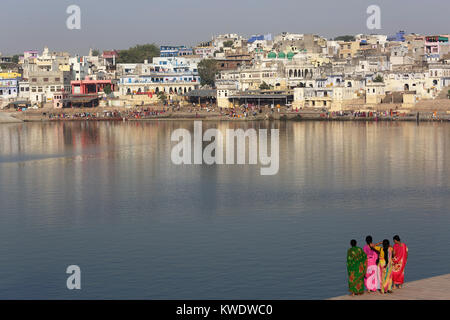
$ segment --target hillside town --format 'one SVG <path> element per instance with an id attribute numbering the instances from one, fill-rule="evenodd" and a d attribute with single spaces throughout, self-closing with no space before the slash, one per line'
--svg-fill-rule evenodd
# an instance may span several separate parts
<path id="1" fill-rule="evenodd" d="M 291 33 L 256 35 L 247 38 L 237 34 L 219 35 L 194 47 L 161 45 L 154 54 L 150 54 L 137 61 L 127 61 L 124 50 L 91 50 L 87 56 L 73 55 L 67 52 L 55 52 L 46 47 L 42 51 L 30 50 L 14 56 L 0 55 L 0 109 L 22 113 L 24 118 L 39 115 L 53 119 L 93 117 L 140 118 L 173 115 L 177 113 L 200 115 L 204 114 L 246 119 L 283 114 L 316 114 L 322 116 L 375 116 L 411 115 L 420 112 L 433 118 L 448 118 L 450 114 L 450 34 L 428 35 L 410 34 L 400 31 L 392 36 L 360 34 L 327 39 L 318 35 Z"/>

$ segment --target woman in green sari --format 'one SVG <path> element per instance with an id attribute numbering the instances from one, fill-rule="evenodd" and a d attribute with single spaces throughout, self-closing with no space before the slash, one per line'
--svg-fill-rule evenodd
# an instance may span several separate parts
<path id="1" fill-rule="evenodd" d="M 351 247 L 347 253 L 347 266 L 349 286 L 349 290 L 353 295 L 364 294 L 364 278 L 366 273 L 367 265 L 367 256 L 362 248 L 356 246 L 357 244 L 356 240 L 350 240 Z"/>

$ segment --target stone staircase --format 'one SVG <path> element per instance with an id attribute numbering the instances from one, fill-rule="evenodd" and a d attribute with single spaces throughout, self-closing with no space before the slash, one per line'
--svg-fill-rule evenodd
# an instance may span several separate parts
<path id="1" fill-rule="evenodd" d="M 448 87 L 444 87 L 437 96 L 436 99 L 448 99 L 448 95 L 450 88 L 450 86 L 446 86 Z"/>

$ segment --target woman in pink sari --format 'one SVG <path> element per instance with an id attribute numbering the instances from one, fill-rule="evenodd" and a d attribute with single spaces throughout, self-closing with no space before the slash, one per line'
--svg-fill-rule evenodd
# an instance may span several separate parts
<path id="1" fill-rule="evenodd" d="M 366 244 L 363 249 L 367 256 L 367 269 L 364 282 L 367 289 L 369 293 L 371 292 L 375 292 L 380 289 L 380 270 L 378 264 L 379 260 L 379 256 L 377 251 L 371 247 L 372 242 L 373 240 L 371 236 L 366 236 Z"/>
<path id="2" fill-rule="evenodd" d="M 404 282 L 404 271 L 408 256 L 408 248 L 405 243 L 400 242 L 400 238 L 397 234 L 393 239 L 395 243 L 393 247 L 393 270 L 392 274 L 394 287 L 400 288 Z"/>

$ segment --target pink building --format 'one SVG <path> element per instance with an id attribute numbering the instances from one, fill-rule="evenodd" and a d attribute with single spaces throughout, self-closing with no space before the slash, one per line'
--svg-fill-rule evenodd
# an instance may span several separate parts
<path id="1" fill-rule="evenodd" d="M 115 86 L 112 82 L 111 80 L 92 80 L 86 79 L 88 80 L 71 81 L 72 90 L 72 94 L 76 95 L 77 94 L 89 94 L 103 92 L 106 86 L 110 86 L 112 92 L 113 91 L 115 90 Z"/>
<path id="2" fill-rule="evenodd" d="M 429 36 L 425 37 L 425 53 L 430 56 L 433 56 L 439 59 L 440 55 L 448 53 L 450 48 L 449 43 L 449 39 L 448 35 L 440 35 L 438 36 Z"/>

